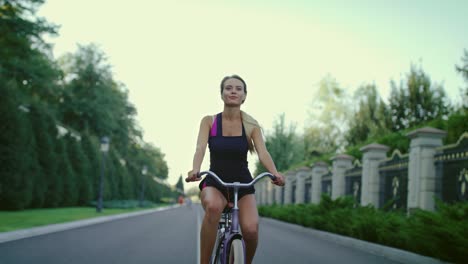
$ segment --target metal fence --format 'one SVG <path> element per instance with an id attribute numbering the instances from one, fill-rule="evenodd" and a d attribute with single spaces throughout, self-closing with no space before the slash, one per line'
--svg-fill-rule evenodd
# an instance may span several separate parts
<path id="1" fill-rule="evenodd" d="M 304 203 L 310 203 L 311 201 L 311 189 L 312 185 L 311 180 L 309 177 L 305 182 L 304 199 Z"/>
<path id="2" fill-rule="evenodd" d="M 361 197 L 362 175 L 362 165 L 358 162 L 356 162 L 353 167 L 345 172 L 345 195 L 348 196 L 353 196 L 355 200 L 359 205 L 361 201 Z"/>
<path id="3" fill-rule="evenodd" d="M 436 179 L 439 181 L 437 186 L 441 186 L 439 192 L 443 201 L 448 202 L 468 201 L 468 133 L 464 133 L 456 144 L 446 146 L 439 148 L 439 153 L 435 155 Z"/>
<path id="4" fill-rule="evenodd" d="M 332 194 L 332 173 L 330 170 L 328 173 L 322 176 L 322 184 L 321 193 L 324 194 L 328 194 L 330 197 Z"/>
<path id="5" fill-rule="evenodd" d="M 396 209 L 407 209 L 408 181 L 408 163 L 409 161 L 408 154 L 402 156 L 399 151 L 395 151 L 391 158 L 380 163 L 379 167 L 380 183 L 380 190 L 382 190 L 379 201 L 379 207 L 384 207 Z"/>

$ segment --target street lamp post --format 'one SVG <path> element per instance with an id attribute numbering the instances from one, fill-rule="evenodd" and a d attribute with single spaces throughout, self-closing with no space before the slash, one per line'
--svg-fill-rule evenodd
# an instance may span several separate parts
<path id="1" fill-rule="evenodd" d="M 110 139 L 105 136 L 101 138 L 100 144 L 100 149 L 102 153 L 101 170 L 100 178 L 99 183 L 98 197 L 98 201 L 96 206 L 96 210 L 99 214 L 102 210 L 103 206 L 103 187 L 104 183 L 105 163 L 106 155 L 109 149 L 109 147 Z"/>
<path id="2" fill-rule="evenodd" d="M 143 207 L 144 195 L 144 178 L 147 173 L 147 167 L 148 166 L 144 165 L 141 172 L 142 176 L 141 177 L 141 184 L 140 197 L 139 206 L 142 207 Z"/>

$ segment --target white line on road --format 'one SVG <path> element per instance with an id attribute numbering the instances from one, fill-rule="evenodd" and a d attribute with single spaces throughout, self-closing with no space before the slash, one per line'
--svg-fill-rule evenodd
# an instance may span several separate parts
<path id="1" fill-rule="evenodd" d="M 196 241 L 197 245 L 196 247 L 197 251 L 197 263 L 200 264 L 200 238 L 201 226 L 200 211 L 200 207 L 197 206 L 196 208 L 197 208 L 197 242 Z"/>

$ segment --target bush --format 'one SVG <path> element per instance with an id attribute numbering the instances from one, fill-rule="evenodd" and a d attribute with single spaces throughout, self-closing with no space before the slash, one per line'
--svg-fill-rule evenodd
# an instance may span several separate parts
<path id="1" fill-rule="evenodd" d="M 344 197 L 333 200 L 328 195 L 323 195 L 320 205 L 310 204 L 259 206 L 260 215 L 321 230 L 357 238 L 363 240 L 381 244 L 456 263 L 463 263 L 468 257 L 466 247 L 468 240 L 468 203 L 460 203 L 448 205 L 437 200 L 437 212 L 418 210 L 407 216 L 403 211 L 383 211 L 370 206 L 363 207 L 356 206 L 352 197 Z"/>

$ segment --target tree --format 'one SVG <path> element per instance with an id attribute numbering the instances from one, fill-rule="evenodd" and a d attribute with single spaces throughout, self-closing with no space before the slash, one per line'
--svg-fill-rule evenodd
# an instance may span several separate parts
<path id="1" fill-rule="evenodd" d="M 24 93 L 41 99 L 50 103 L 58 101 L 59 91 L 56 85 L 60 72 L 47 54 L 50 53 L 50 45 L 46 44 L 42 39 L 43 34 L 55 35 L 57 27 L 36 16 L 35 14 L 39 6 L 43 4 L 44 0 L 17 0 L 13 1 L 0 1 L 0 59 L 0 80 L 13 79 L 18 85 L 17 89 Z"/>
<path id="2" fill-rule="evenodd" d="M 125 155 L 127 146 L 141 137 L 141 132 L 136 127 L 136 122 L 134 117 L 136 114 L 136 109 L 128 100 L 128 93 L 124 86 L 114 81 L 109 65 L 103 52 L 99 50 L 97 46 L 91 44 L 87 46 L 79 46 L 78 51 L 74 54 L 67 54 L 60 59 L 60 64 L 65 74 L 65 89 L 64 104 L 62 104 L 62 118 L 64 123 L 72 127 L 78 131 L 88 131 L 93 134 L 102 136 L 107 135 L 113 139 L 113 145 Z"/>
<path id="3" fill-rule="evenodd" d="M 66 138 L 68 146 L 69 159 L 72 170 L 76 180 L 76 184 L 73 190 L 77 196 L 76 205 L 83 206 L 88 204 L 92 199 L 92 182 L 89 178 L 90 170 L 90 166 L 89 161 L 85 154 L 83 150 L 82 140 L 80 136 L 74 135 Z"/>
<path id="4" fill-rule="evenodd" d="M 151 199 L 156 202 L 159 202 L 168 187 L 164 185 L 155 182 L 154 178 L 162 179 L 167 179 L 168 173 L 168 169 L 166 161 L 164 159 L 164 155 L 160 150 L 160 149 L 149 143 L 139 142 L 141 143 L 135 143 L 129 146 L 128 151 L 128 156 L 125 158 L 129 174 L 133 179 L 133 188 L 134 192 L 137 196 L 139 195 L 143 184 L 145 192 L 145 199 Z M 142 175 L 141 171 L 144 165 L 147 169 L 146 175 Z"/>
<path id="5" fill-rule="evenodd" d="M 302 139 L 295 133 L 295 125 L 291 124 L 286 127 L 285 115 L 283 112 L 275 122 L 272 133 L 266 135 L 265 144 L 275 164 L 278 171 L 286 171 L 291 166 L 303 160 L 304 156 L 304 149 L 302 143 Z M 262 172 L 266 171 L 263 165 L 257 160 L 255 175 L 257 175 Z"/>
<path id="6" fill-rule="evenodd" d="M 346 94 L 345 90 L 341 88 L 337 82 L 332 76 L 328 75 L 320 81 L 319 88 L 314 95 L 313 105 L 309 112 L 308 123 L 304 131 L 304 140 L 307 156 L 310 156 L 313 152 L 327 153 L 344 150 L 345 144 L 345 133 L 349 126 L 349 117 L 351 110 L 350 104 Z"/>
<path id="7" fill-rule="evenodd" d="M 184 193 L 184 186 L 183 181 L 184 183 L 183 177 L 181 174 L 175 186 L 176 190 L 181 192 Z"/>
<path id="8" fill-rule="evenodd" d="M 29 207 L 32 197 L 32 193 L 36 172 L 34 169 L 38 169 L 37 158 L 34 151 L 35 147 L 35 142 L 31 127 L 26 112 L 19 110 L 20 102 L 18 99 L 17 87 L 14 81 L 4 82 L 0 82 L 0 91 L 2 95 L 0 98 L 0 194 L 0 209 L 7 210 L 19 210 Z"/>
<path id="9" fill-rule="evenodd" d="M 466 112 L 468 109 L 468 50 L 464 50 L 464 55 L 462 58 L 462 65 L 456 65 L 455 67 L 457 72 L 461 74 L 464 79 L 466 83 L 465 89 L 461 91 L 462 105 Z"/>
<path id="10" fill-rule="evenodd" d="M 450 111 L 449 103 L 444 90 L 442 86 L 437 84 L 433 84 L 427 74 L 420 68 L 412 66 L 405 79 L 401 80 L 399 86 L 393 81 L 391 83 L 392 89 L 389 101 L 389 105 L 391 112 L 393 124 L 392 129 L 394 131 L 411 127 L 434 119 L 440 117 L 446 117 Z"/>
<path id="11" fill-rule="evenodd" d="M 70 147 L 67 139 L 65 138 L 69 136 L 63 136 L 57 140 L 56 146 L 56 150 L 58 157 L 56 161 L 57 163 L 59 175 L 54 183 L 55 187 L 53 189 L 56 200 L 55 201 L 57 206 L 72 206 L 77 204 L 78 198 L 78 193 L 74 190 L 77 184 L 76 177 L 71 165 L 69 155 L 69 149 Z"/>
<path id="12" fill-rule="evenodd" d="M 36 151 L 40 169 L 37 173 L 36 181 L 34 183 L 33 203 L 32 206 L 38 208 L 48 205 L 48 190 L 50 186 L 57 178 L 57 163 L 56 165 L 57 156 L 55 150 L 55 138 L 57 131 L 54 118 L 48 109 L 45 103 L 38 101 L 30 107 L 30 112 L 32 127 L 34 132 L 36 143 Z"/>
<path id="13" fill-rule="evenodd" d="M 373 84 L 361 86 L 355 93 L 354 97 L 355 103 L 352 105 L 357 105 L 357 109 L 354 111 L 354 115 L 351 119 L 350 123 L 350 127 L 346 134 L 346 139 L 349 145 L 354 145 L 363 142 L 368 138 L 376 135 L 380 135 L 388 131 L 387 127 L 391 120 L 387 114 L 387 107 L 378 94 L 377 87 Z"/>

